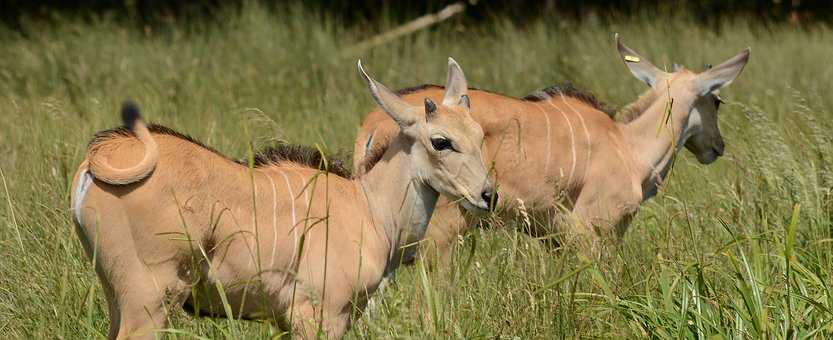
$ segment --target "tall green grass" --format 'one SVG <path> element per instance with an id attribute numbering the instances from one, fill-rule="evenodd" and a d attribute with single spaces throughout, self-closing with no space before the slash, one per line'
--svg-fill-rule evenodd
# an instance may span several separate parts
<path id="1" fill-rule="evenodd" d="M 730 103 L 720 109 L 721 128 L 728 144 L 726 156 L 707 168 L 685 153 L 678 161 L 667 187 L 641 210 L 619 248 L 597 260 L 586 259 L 571 250 L 553 252 L 514 230 L 516 222 L 503 220 L 504 227 L 478 231 L 461 239 L 463 247 L 450 269 L 432 272 L 421 265 L 401 270 L 394 285 L 380 296 L 381 307 L 354 323 L 350 338 L 550 338 L 573 337 L 628 338 L 824 338 L 833 336 L 833 246 L 830 197 L 833 186 L 833 141 L 830 134 L 833 80 L 832 31 L 824 26 L 804 31 L 779 26 L 763 28 L 742 19 L 702 28 L 683 18 L 614 19 L 611 24 L 552 20 L 532 22 L 520 28 L 500 21 L 478 28 L 453 21 L 352 57 L 343 51 L 385 27 L 345 27 L 325 16 L 293 9 L 270 12 L 250 5 L 239 12 L 229 12 L 223 22 L 136 28 L 107 18 L 84 22 L 60 19 L 57 24 L 28 24 L 26 38 L 14 32 L 0 32 L 0 200 L 0 333 L 5 338 L 102 338 L 108 322 L 102 290 L 75 236 L 68 207 L 71 178 L 94 131 L 119 125 L 117 107 L 124 98 L 136 99 L 148 118 L 188 133 L 234 157 L 242 157 L 250 144 L 263 145 L 277 139 L 317 145 L 334 152 L 348 152 L 363 114 L 374 107 L 354 68 L 360 56 L 373 76 L 394 88 L 445 80 L 445 57 L 452 56 L 464 66 L 470 85 L 518 96 L 567 79 L 615 105 L 625 105 L 644 89 L 620 64 L 613 46 L 613 32 L 619 32 L 627 43 L 661 66 L 677 62 L 695 69 L 724 60 L 751 45 L 752 59 L 741 77 L 721 94 Z M 174 313 L 170 333 L 183 338 L 267 338 L 281 333 L 267 323 L 191 317 Z"/>

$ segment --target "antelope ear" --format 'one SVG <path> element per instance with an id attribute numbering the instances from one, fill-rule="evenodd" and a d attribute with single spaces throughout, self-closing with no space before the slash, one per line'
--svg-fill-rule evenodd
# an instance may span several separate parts
<path id="1" fill-rule="evenodd" d="M 421 110 L 416 110 L 409 104 L 403 100 L 394 92 L 384 85 L 374 80 L 364 71 L 360 59 L 357 64 L 359 72 L 371 92 L 373 98 L 380 107 L 402 128 L 409 126 L 417 122 L 419 118 L 417 113 Z"/>
<path id="2" fill-rule="evenodd" d="M 444 98 L 443 99 L 442 104 L 446 106 L 452 106 L 459 105 L 465 107 L 466 109 L 470 108 L 470 105 L 467 94 L 467 82 L 464 73 L 458 64 L 454 59 L 449 57 L 448 60 L 448 76 L 445 88 Z"/>
<path id="3" fill-rule="evenodd" d="M 732 58 L 716 66 L 710 68 L 697 76 L 697 84 L 700 94 L 704 95 L 711 92 L 728 85 L 742 72 L 749 59 L 750 49 L 749 47 Z"/>
<path id="4" fill-rule="evenodd" d="M 619 53 L 626 66 L 635 77 L 644 82 L 651 87 L 655 85 L 658 78 L 666 72 L 659 69 L 647 60 L 630 48 L 623 44 L 617 33 L 615 36 L 617 47 Z"/>

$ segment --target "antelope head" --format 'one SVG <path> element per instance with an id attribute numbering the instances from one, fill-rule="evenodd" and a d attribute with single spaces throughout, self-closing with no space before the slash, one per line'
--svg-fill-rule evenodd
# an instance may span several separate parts
<path id="1" fill-rule="evenodd" d="M 493 208 L 497 201 L 497 195 L 484 166 L 481 151 L 484 135 L 482 128 L 469 114 L 471 104 L 467 92 L 467 82 L 461 69 L 454 59 L 449 58 L 448 67 L 448 77 L 442 102 L 437 104 L 428 98 L 424 98 L 424 105 L 416 106 L 409 104 L 388 88 L 370 77 L 364 70 L 360 60 L 358 64 L 359 71 L 370 90 L 375 101 L 398 125 L 411 161 L 411 172 L 414 179 L 425 183 L 434 190 L 454 200 L 459 200 L 464 208 L 472 212 L 481 213 Z"/>
<path id="2" fill-rule="evenodd" d="M 710 164 L 723 155 L 725 146 L 719 127 L 717 112 L 722 101 L 719 95 L 719 89 L 728 85 L 739 75 L 748 61 L 750 53 L 748 48 L 724 62 L 714 67 L 708 66 L 704 72 L 696 73 L 676 64 L 670 73 L 661 70 L 633 50 L 623 44 L 617 35 L 616 39 L 618 51 L 631 73 L 656 91 L 671 91 L 674 95 L 674 104 L 690 105 L 689 116 L 683 128 L 680 142 L 697 157 L 698 161 L 703 164 Z"/>

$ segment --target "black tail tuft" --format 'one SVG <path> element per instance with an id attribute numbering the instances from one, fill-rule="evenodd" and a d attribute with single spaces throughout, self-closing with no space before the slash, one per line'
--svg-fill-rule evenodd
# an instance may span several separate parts
<path id="1" fill-rule="evenodd" d="M 126 127 L 131 130 L 133 129 L 136 121 L 141 119 L 140 111 L 137 105 L 133 101 L 129 100 L 125 100 L 122 105 L 122 116 L 123 122 Z"/>

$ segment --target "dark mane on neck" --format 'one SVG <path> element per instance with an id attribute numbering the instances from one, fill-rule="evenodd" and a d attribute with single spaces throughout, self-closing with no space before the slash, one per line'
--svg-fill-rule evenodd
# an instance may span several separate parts
<path id="1" fill-rule="evenodd" d="M 422 91 L 428 89 L 444 89 L 444 87 L 442 86 L 437 85 L 433 84 L 423 84 L 419 85 L 400 89 L 395 92 L 400 96 Z"/>
<path id="2" fill-rule="evenodd" d="M 440 85 L 432 84 L 423 84 L 420 85 L 404 88 L 396 91 L 397 94 L 401 96 L 418 92 L 430 89 L 445 89 L 445 87 Z M 488 90 L 472 87 L 468 87 L 468 91 L 477 91 L 491 93 L 495 94 L 499 94 L 499 93 Z"/>
<path id="3" fill-rule="evenodd" d="M 592 93 L 576 88 L 571 82 L 566 82 L 562 84 L 556 84 L 529 94 L 519 99 L 534 102 L 547 100 L 557 95 L 563 95 L 569 97 L 574 98 L 586 103 L 599 110 L 607 113 L 612 116 L 615 111 L 614 108 L 600 101 Z M 405 88 L 396 91 L 397 94 L 401 96 L 418 92 L 430 89 L 444 89 L 444 86 L 433 84 L 423 84 Z M 477 88 L 469 87 L 469 91 L 479 91 L 497 94 L 496 92 Z"/>
<path id="4" fill-rule="evenodd" d="M 390 146 L 393 137 L 388 136 L 382 140 L 374 143 L 371 149 L 367 151 L 364 157 L 357 167 L 359 172 L 359 176 L 363 175 L 372 169 L 382 158 Z"/>
<path id="5" fill-rule="evenodd" d="M 557 95 L 562 95 L 577 99 L 613 117 L 615 113 L 615 109 L 599 101 L 593 94 L 579 89 L 568 82 L 563 84 L 557 84 L 534 92 L 520 99 L 526 101 L 535 102 L 547 100 Z M 389 147 L 391 142 L 390 137 L 386 140 L 380 141 L 374 141 L 372 148 L 368 150 L 357 169 L 361 174 L 365 173 L 374 167 L 380 160 Z M 411 94 L 430 89 L 444 89 L 444 86 L 433 84 L 423 84 L 415 86 L 399 89 L 396 93 L 401 96 Z M 481 89 L 469 87 L 469 91 L 479 91 L 503 95 L 498 93 Z"/>
<path id="6" fill-rule="evenodd" d="M 337 175 L 344 178 L 351 178 L 351 174 L 342 159 L 327 156 L 316 148 L 304 145 L 282 143 L 262 150 L 254 156 L 254 167 L 261 167 L 279 164 L 283 162 L 289 162 L 324 171 Z M 245 160 L 240 164 L 247 165 Z"/>
<path id="7" fill-rule="evenodd" d="M 318 149 L 307 146 L 283 143 L 259 151 L 254 158 L 254 167 L 264 167 L 288 162 L 315 169 L 324 170 L 335 175 L 350 179 L 351 175 L 343 160 L 322 154 Z M 204 144 L 192 137 L 162 125 L 151 124 L 147 127 L 150 133 L 170 136 L 184 140 L 208 151 L 245 166 L 249 163 L 245 160 L 234 160 L 227 157 L 215 149 Z M 88 148 L 114 138 L 134 136 L 133 132 L 123 126 L 98 132 L 88 144 Z M 325 169 L 324 159 L 327 160 Z"/>
<path id="8" fill-rule="evenodd" d="M 569 97 L 577 99 L 595 108 L 596 109 L 604 112 L 611 116 L 613 116 L 615 109 L 597 99 L 593 94 L 577 88 L 571 82 L 565 82 L 567 83 L 553 85 L 544 89 L 536 91 L 522 98 L 525 101 L 535 102 L 547 100 L 559 95 L 563 95 Z"/>
<path id="9" fill-rule="evenodd" d="M 657 98 L 657 93 L 651 89 L 649 89 L 639 96 L 637 100 L 619 110 L 615 116 L 615 121 L 623 123 L 628 123 L 633 121 L 640 117 Z"/>

